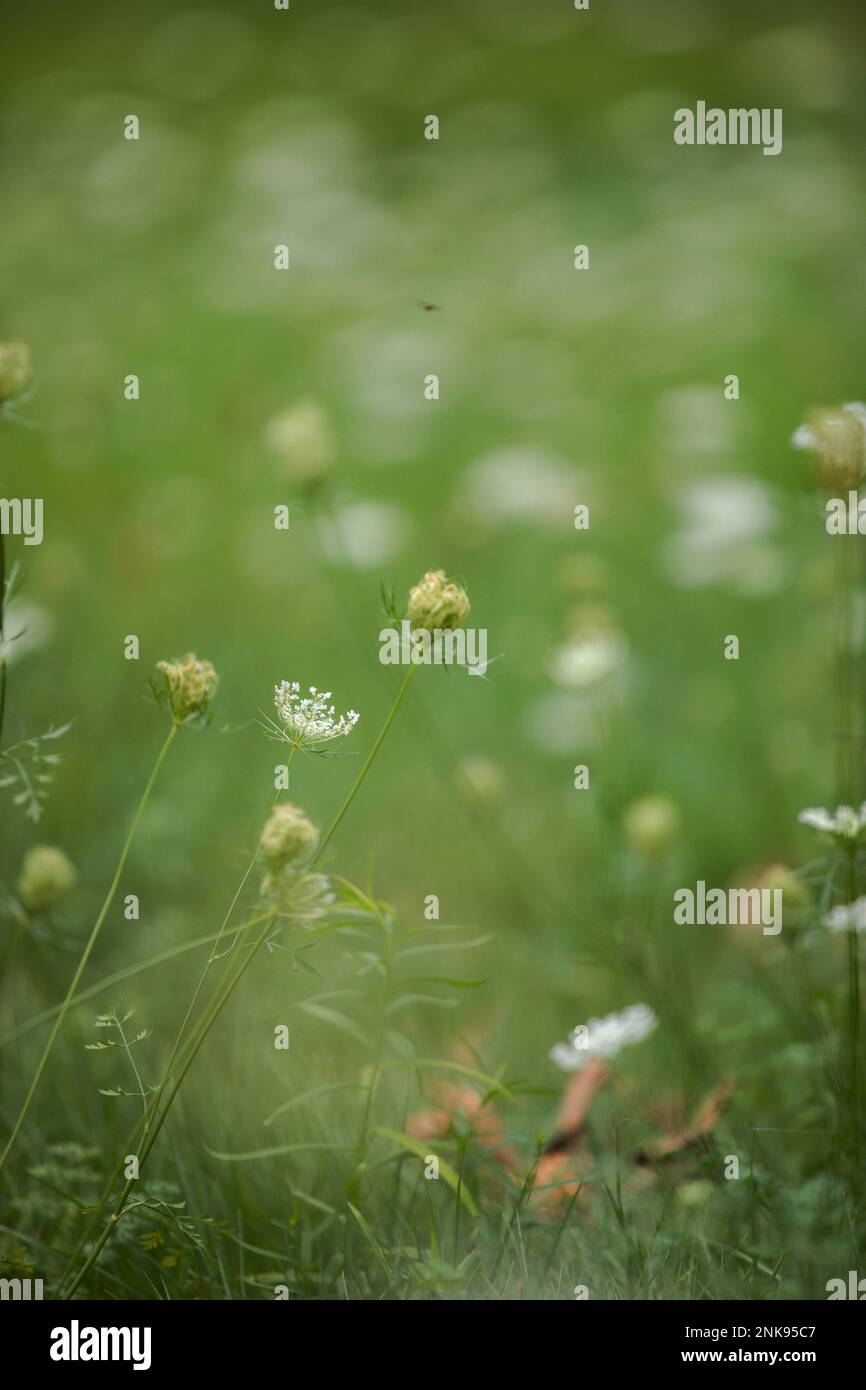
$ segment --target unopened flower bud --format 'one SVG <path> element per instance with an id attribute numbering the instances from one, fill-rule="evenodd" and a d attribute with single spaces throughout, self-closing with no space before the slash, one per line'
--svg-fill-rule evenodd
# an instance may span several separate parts
<path id="1" fill-rule="evenodd" d="M 46 910 L 73 888 L 77 880 L 77 871 L 67 856 L 60 848 L 48 846 L 35 846 L 28 851 L 23 861 L 17 886 L 19 900 L 28 911 L 35 912 Z"/>
<path id="2" fill-rule="evenodd" d="M 854 401 L 836 409 L 821 409 L 813 412 L 808 423 L 797 430 L 793 439 L 795 446 L 813 451 L 816 456 L 816 469 L 819 481 L 823 487 L 834 491 L 856 488 L 866 473 L 866 406 Z"/>
<path id="3" fill-rule="evenodd" d="M 29 383 L 32 373 L 31 355 L 28 346 L 20 340 L 0 341 L 0 405 L 21 395 Z"/>
<path id="4" fill-rule="evenodd" d="M 177 724 L 189 718 L 204 714 L 217 689 L 219 678 L 210 662 L 198 659 L 192 652 L 172 661 L 159 661 L 156 668 L 162 672 L 166 680 L 172 712 Z"/>
<path id="5" fill-rule="evenodd" d="M 261 838 L 262 852 L 271 869 L 277 869 L 288 863 L 302 861 L 310 856 L 318 843 L 319 833 L 315 825 L 300 808 L 291 803 L 285 802 L 276 806 L 265 824 Z"/>
<path id="6" fill-rule="evenodd" d="M 677 837 L 680 826 L 680 813 L 671 798 L 659 795 L 651 795 L 632 802 L 623 816 L 623 829 L 632 846 L 647 859 L 657 858 L 668 850 Z"/>
<path id="7" fill-rule="evenodd" d="M 264 438 L 267 446 L 278 460 L 283 474 L 288 480 L 311 488 L 323 481 L 329 470 L 333 453 L 331 434 L 324 411 L 315 401 L 302 401 L 272 418 L 265 427 Z"/>
<path id="8" fill-rule="evenodd" d="M 326 916 L 336 899 L 329 878 L 323 874 L 300 871 L 290 863 L 267 872 L 262 881 L 260 891 L 263 902 L 275 915 L 289 919 L 293 926 L 303 928 L 313 927 Z"/>
<path id="9" fill-rule="evenodd" d="M 422 580 L 410 591 L 408 603 L 408 617 L 413 627 L 430 631 L 456 629 L 470 610 L 470 601 L 464 589 L 456 583 L 446 580 L 444 570 L 427 572 Z"/>
<path id="10" fill-rule="evenodd" d="M 762 872 L 758 881 L 758 887 L 771 891 L 780 890 L 782 894 L 782 907 L 784 912 L 808 908 L 812 900 L 809 887 L 805 880 L 784 864 L 771 864 Z"/>

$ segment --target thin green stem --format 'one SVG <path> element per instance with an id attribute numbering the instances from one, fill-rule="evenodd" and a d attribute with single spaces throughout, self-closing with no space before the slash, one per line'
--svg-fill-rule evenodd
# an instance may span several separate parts
<path id="1" fill-rule="evenodd" d="M 178 731 L 178 724 L 173 722 L 155 763 L 139 803 L 122 849 L 115 873 L 74 974 L 68 990 L 48 1039 L 26 1096 L 0 1158 L 1 1171 L 23 1125 L 57 1037 L 103 925 L 116 892 L 140 821 L 169 750 Z"/>
<path id="2" fill-rule="evenodd" d="M 386 935 L 387 949 L 383 958 L 384 974 L 378 1016 L 374 1057 L 361 1118 L 352 1173 L 346 1184 L 347 1194 L 352 1202 L 358 1204 L 360 1176 L 365 1160 L 372 1107 L 380 1077 L 386 1020 L 386 1012 L 391 990 L 392 953 L 393 942 L 393 924 L 376 903 L 370 903 Z"/>
<path id="3" fill-rule="evenodd" d="M 197 1032 L 190 1040 L 187 1051 L 171 1091 L 161 1103 L 139 1158 L 139 1172 L 150 1153 L 188 1072 L 215 1021 L 267 937 L 274 919 L 273 913 L 268 913 L 261 933 L 227 985 L 220 993 L 219 985 L 198 1026 Z M 117 1202 L 100 1236 L 68 1290 L 66 1297 L 71 1298 L 97 1259 L 122 1217 L 127 1199 L 137 1178 L 128 1178 Z M 244 932 L 245 936 L 255 923 L 263 919 L 257 918 L 247 923 Z"/>
<path id="4" fill-rule="evenodd" d="M 257 841 L 247 867 L 240 881 L 225 915 L 210 955 L 202 971 L 178 1033 L 166 1069 L 166 1075 L 170 1072 L 185 1035 L 190 1019 L 194 1011 L 210 970 L 217 958 L 218 948 L 245 887 L 253 871 L 259 856 L 259 842 Z M 292 747 L 287 764 L 287 772 L 290 770 L 297 751 L 297 747 Z M 279 803 L 282 792 L 278 789 L 272 803 L 272 808 Z M 223 973 L 224 979 L 229 968 L 228 964 Z"/>
<path id="5" fill-rule="evenodd" d="M 321 841 L 312 863 L 318 860 L 336 831 L 364 780 L 395 717 L 417 668 L 416 664 L 410 664 L 390 710 L 378 735 L 354 783 L 331 824 Z"/>
<path id="6" fill-rule="evenodd" d="M 211 951 L 202 971 L 172 1047 L 170 1055 L 159 1084 L 158 1092 L 162 1096 L 165 1086 L 172 1075 L 179 1052 L 182 1056 L 186 1032 L 212 965 L 216 961 L 218 948 L 225 934 L 238 902 L 258 859 L 260 846 L 257 841 L 246 869 L 237 887 L 217 933 L 206 939 L 213 943 Z M 61 1283 L 68 1278 L 110 1196 L 117 1172 L 123 1172 L 124 1158 L 138 1138 L 141 1125 L 137 1124 L 130 1133 L 125 1144 L 124 1154 L 110 1172 L 101 1197 L 93 1211 L 65 1268 Z M 232 967 L 231 951 L 217 985 L 214 993 L 218 992 Z M 189 1045 L 195 1042 L 202 1020 L 200 1019 L 189 1040 Z M 297 749 L 293 747 L 288 759 L 287 770 L 291 768 Z M 272 808 L 278 804 L 282 793 L 278 788 L 272 802 Z M 238 940 L 244 931 L 247 923 L 239 929 Z M 263 919 L 255 918 L 253 924 Z"/>
<path id="7" fill-rule="evenodd" d="M 6 693 L 6 662 L 4 628 L 6 579 L 5 564 L 5 547 L 4 536 L 0 533 L 0 742 L 2 742 L 2 734 L 5 715 Z"/>
<path id="8" fill-rule="evenodd" d="M 90 1212 L 89 1219 L 68 1259 L 60 1280 L 61 1288 L 70 1275 L 111 1195 L 111 1190 L 118 1175 L 122 1174 L 127 1156 L 133 1152 L 143 1128 L 141 1118 L 132 1127 L 123 1146 L 123 1152 L 111 1169 L 99 1199 Z M 202 1022 L 200 1018 L 182 1047 L 177 1040 L 171 1057 L 176 1066 L 178 1053 L 182 1062 L 196 1041 Z M 269 912 L 252 917 L 239 928 L 239 937 L 263 921 L 271 919 L 272 914 Z M 173 1075 L 174 1068 L 171 1061 L 165 1068 L 156 1093 L 161 1096 L 167 1083 Z M 224 931 L 222 927 L 219 932 L 203 939 L 205 943 L 216 940 Z M 216 987 L 215 994 L 220 988 L 228 970 L 228 965 Z"/>

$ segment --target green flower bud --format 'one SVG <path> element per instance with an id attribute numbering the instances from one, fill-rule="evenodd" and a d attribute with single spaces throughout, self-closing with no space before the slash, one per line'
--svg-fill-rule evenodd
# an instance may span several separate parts
<path id="1" fill-rule="evenodd" d="M 851 403 L 839 409 L 821 409 L 813 412 L 808 423 L 794 438 L 803 446 L 812 449 L 816 455 L 816 470 L 820 484 L 831 491 L 856 488 L 866 473 L 866 408 L 859 403 Z"/>
<path id="2" fill-rule="evenodd" d="M 189 718 L 204 714 L 217 689 L 219 678 L 210 662 L 198 659 L 194 654 L 190 653 L 172 661 L 159 661 L 156 668 L 162 672 L 166 680 L 172 712 L 177 723 L 181 723 Z"/>
<path id="3" fill-rule="evenodd" d="M 266 444 L 279 462 L 281 472 L 289 481 L 311 488 L 321 483 L 328 474 L 333 454 L 333 448 L 330 429 L 324 411 L 315 401 L 301 401 L 272 418 L 266 426 L 264 436 Z"/>
<path id="4" fill-rule="evenodd" d="M 47 846 L 35 846 L 28 851 L 23 861 L 17 886 L 18 897 L 22 905 L 30 912 L 43 911 L 52 906 L 62 897 L 73 888 L 77 880 L 77 871 L 65 853 L 59 848 Z"/>
<path id="5" fill-rule="evenodd" d="M 313 926 L 326 916 L 336 899 L 329 878 L 322 874 L 299 871 L 291 864 L 286 864 L 269 872 L 263 878 L 260 889 L 262 901 L 275 916 L 286 917 L 292 926 L 305 928 Z"/>
<path id="6" fill-rule="evenodd" d="M 632 846 L 646 859 L 655 859 L 667 851 L 675 840 L 679 832 L 681 820 L 679 810 L 670 798 L 659 795 L 651 795 L 632 802 L 623 816 L 623 829 Z"/>
<path id="7" fill-rule="evenodd" d="M 410 591 L 408 603 L 408 617 L 413 627 L 430 631 L 456 629 L 470 610 L 470 601 L 464 589 L 454 582 L 446 580 L 444 570 L 427 572 L 422 580 Z"/>
<path id="8" fill-rule="evenodd" d="M 10 340 L 5 342 L 0 342 L 0 404 L 16 398 L 21 395 L 29 383 L 32 373 L 31 358 L 29 348 L 24 342 L 17 340 Z"/>
<path id="9" fill-rule="evenodd" d="M 265 825 L 261 837 L 261 846 L 264 856 L 273 871 L 289 863 L 305 860 L 312 854 L 318 842 L 319 833 L 317 828 L 301 809 L 292 803 L 284 802 L 275 807 Z"/>
<path id="10" fill-rule="evenodd" d="M 758 888 L 770 890 L 781 890 L 783 912 L 808 908 L 812 901 L 809 885 L 790 868 L 783 864 L 771 864 L 761 873 L 758 883 Z"/>

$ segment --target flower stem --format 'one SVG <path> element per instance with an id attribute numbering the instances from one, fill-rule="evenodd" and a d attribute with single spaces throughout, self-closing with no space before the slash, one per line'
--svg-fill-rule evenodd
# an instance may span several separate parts
<path id="1" fill-rule="evenodd" d="M 259 842 L 257 841 L 246 869 L 237 887 L 217 933 L 211 938 L 212 946 L 177 1034 L 157 1090 L 160 1096 L 172 1075 L 178 1054 L 185 1055 L 182 1051 L 188 1026 L 211 968 L 217 957 L 217 952 L 242 893 L 252 873 L 259 856 Z M 123 1156 L 110 1172 L 101 1196 L 65 1267 L 61 1283 L 71 1274 L 73 1268 L 110 1196 L 116 1173 L 123 1170 Z M 124 1147 L 124 1157 L 136 1141 L 141 1127 L 138 1123 L 129 1134 Z M 228 976 L 232 966 L 230 950 L 229 958 L 214 992 L 215 995 Z M 200 1018 L 186 1046 L 194 1044 L 202 1023 Z M 293 747 L 288 757 L 287 771 L 291 768 L 297 749 Z M 278 805 L 282 793 L 278 788 L 271 807 Z M 248 923 L 239 928 L 238 940 L 250 924 Z M 255 918 L 253 925 L 263 918 Z"/>
<path id="2" fill-rule="evenodd" d="M 162 1126 L 175 1100 L 187 1073 L 218 1016 L 268 935 L 274 919 L 273 912 L 264 915 L 264 928 L 253 944 L 246 958 L 236 970 L 233 977 L 224 988 L 217 987 L 188 1045 L 186 1053 L 171 1091 L 161 1104 L 139 1156 L 139 1170 L 150 1153 Z M 101 1234 L 69 1288 L 66 1297 L 71 1298 L 97 1259 L 122 1217 L 127 1199 L 136 1179 L 129 1177 Z M 244 937 L 263 917 L 259 916 L 250 920 L 242 929 Z"/>
<path id="3" fill-rule="evenodd" d="M 409 665 L 406 675 L 380 731 L 355 781 L 330 826 L 320 842 L 312 863 L 317 861 L 337 829 L 364 780 L 392 723 L 402 702 L 417 667 L 414 663 Z"/>
<path id="4" fill-rule="evenodd" d="M 4 536 L 0 533 L 0 742 L 2 742 L 2 733 L 5 715 L 6 693 L 6 657 L 4 633 L 5 598 L 6 582 Z"/>
<path id="5" fill-rule="evenodd" d="M 63 1002 L 43 1051 L 31 1084 L 0 1158 L 0 1171 L 17 1139 L 26 1117 L 57 1037 L 103 925 L 117 889 L 141 818 L 161 769 L 178 730 L 178 724 L 173 722 L 157 758 L 135 813 L 124 843 L 114 876 L 83 951 Z"/>

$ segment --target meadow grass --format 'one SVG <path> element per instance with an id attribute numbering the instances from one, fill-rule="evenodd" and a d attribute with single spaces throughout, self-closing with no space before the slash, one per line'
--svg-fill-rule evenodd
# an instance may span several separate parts
<path id="1" fill-rule="evenodd" d="M 814 1299 L 864 1261 L 862 935 L 823 925 L 863 892 L 862 842 L 817 836 L 797 815 L 864 798 L 863 538 L 828 537 L 811 461 L 789 445 L 811 406 L 861 398 L 862 91 L 852 54 L 863 23 L 842 0 L 791 3 L 777 26 L 746 0 L 705 0 L 672 18 L 623 2 L 583 32 L 569 6 L 449 5 L 422 20 L 396 0 L 292 9 L 290 43 L 239 2 L 188 11 L 154 0 L 146 7 L 77 6 L 46 27 L 26 6 L 8 20 L 10 137 L 0 144 L 7 252 L 2 332 L 31 345 L 33 390 L 0 402 L 3 493 L 45 496 L 45 544 L 31 549 L 0 536 L 0 1275 L 34 1273 L 50 1297 L 416 1299 Z M 402 614 L 409 586 L 434 564 L 464 581 L 495 658 L 484 681 L 447 668 L 394 672 L 377 661 L 379 629 Z M 315 864 L 336 896 L 326 917 L 305 924 L 261 901 L 263 819 L 279 800 L 274 764 L 291 761 L 290 797 L 321 827 Z M 671 139 L 671 110 L 719 86 L 785 110 L 785 150 L 680 150 Z M 207 727 L 182 729 L 156 782 L 147 780 L 174 711 L 155 709 L 146 683 L 158 657 L 195 647 L 222 676 Z M 362 720 L 323 755 L 267 741 L 274 683 L 324 681 Z M 574 1026 L 642 1001 L 659 1023 L 584 1094 L 548 1057 Z M 674 926 L 673 894 L 684 885 L 775 883 L 784 870 L 785 929 Z M 46 863 L 62 893 L 38 904 L 31 852 L 43 845 L 69 858 Z M 441 141 L 427 143 L 412 71 L 443 108 Z M 121 107 L 142 112 L 142 141 L 121 141 Z M 290 240 L 293 269 L 275 283 L 271 247 Z M 587 241 L 592 270 L 574 271 L 573 245 Z M 441 399 L 424 400 L 426 373 L 441 375 Z M 576 504 L 590 507 L 589 531 L 573 529 Z M 274 530 L 275 506 L 291 508 L 289 531 Z M 740 660 L 722 659 L 729 633 L 740 637 Z M 608 667 L 586 684 L 587 659 Z"/>

